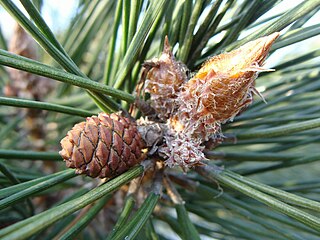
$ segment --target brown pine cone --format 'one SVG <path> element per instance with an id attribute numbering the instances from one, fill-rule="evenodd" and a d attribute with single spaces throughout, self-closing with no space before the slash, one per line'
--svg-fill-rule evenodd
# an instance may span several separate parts
<path id="1" fill-rule="evenodd" d="M 8 96 L 17 96 L 23 98 L 31 99 L 40 100 L 46 97 L 48 93 L 52 91 L 55 85 L 55 82 L 47 78 L 12 68 L 8 69 L 11 81 L 8 84 L 5 89 L 4 94 Z M 9 51 L 16 54 L 32 59 L 36 60 L 38 59 L 37 50 L 37 45 L 33 38 L 19 25 L 17 23 L 14 28 L 14 31 L 9 43 Z"/>
<path id="2" fill-rule="evenodd" d="M 66 137 L 61 140 L 62 149 L 59 153 L 66 162 L 67 167 L 76 169 L 77 174 L 85 174 L 91 177 L 108 178 L 118 175 L 126 171 L 133 166 L 143 161 L 142 150 L 145 145 L 136 127 L 135 123 L 124 117 L 114 114 L 101 113 L 97 116 L 88 117 L 85 122 L 78 123 L 68 132 Z"/>

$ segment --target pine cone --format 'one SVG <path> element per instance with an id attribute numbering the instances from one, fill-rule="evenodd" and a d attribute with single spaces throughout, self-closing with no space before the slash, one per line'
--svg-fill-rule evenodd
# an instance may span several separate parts
<path id="1" fill-rule="evenodd" d="M 170 119 L 172 127 L 178 132 L 182 130 L 189 133 L 192 137 L 201 138 L 206 141 L 220 132 L 220 124 L 231 120 L 242 110 L 252 102 L 252 93 L 260 94 L 254 87 L 254 81 L 257 77 L 259 72 L 271 70 L 262 67 L 264 62 L 273 42 L 277 39 L 280 33 L 275 33 L 268 36 L 252 41 L 233 51 L 216 56 L 209 60 L 190 81 L 183 85 L 179 97 L 180 106 L 175 116 Z"/>
<path id="2" fill-rule="evenodd" d="M 48 93 L 52 90 L 55 85 L 54 81 L 51 80 L 44 77 L 33 74 L 23 71 L 11 68 L 8 68 L 11 80 L 5 88 L 4 94 L 7 96 L 17 96 L 23 98 L 31 99 L 40 100 L 46 97 Z M 37 52 L 37 47 L 36 43 L 33 39 L 20 25 L 16 24 L 14 30 L 12 37 L 9 43 L 9 51 L 16 54 L 32 59 L 36 60 L 38 59 Z"/>
<path id="3" fill-rule="evenodd" d="M 150 93 L 150 97 L 151 101 L 150 103 L 151 107 L 155 109 L 157 116 L 162 120 L 167 120 L 178 107 L 176 103 L 177 94 L 180 90 L 180 86 L 188 79 L 186 73 L 187 69 L 183 63 L 176 61 L 170 49 L 170 45 L 166 36 L 164 47 L 164 50 L 159 59 L 155 59 L 144 63 L 144 67 L 147 72 L 145 86 L 145 91 Z"/>
<path id="4" fill-rule="evenodd" d="M 59 153 L 66 162 L 67 167 L 76 169 L 77 174 L 85 174 L 91 177 L 110 178 L 120 174 L 124 172 L 133 166 L 141 162 L 143 159 L 141 150 L 143 149 L 144 143 L 136 127 L 135 123 L 124 117 L 114 114 L 101 113 L 97 116 L 88 117 L 85 122 L 77 124 L 68 132 L 66 137 L 61 140 L 62 149 Z"/>

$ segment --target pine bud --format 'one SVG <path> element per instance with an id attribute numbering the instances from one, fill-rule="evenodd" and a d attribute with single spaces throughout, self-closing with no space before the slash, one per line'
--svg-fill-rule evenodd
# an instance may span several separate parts
<path id="1" fill-rule="evenodd" d="M 59 153 L 66 162 L 67 167 L 71 168 L 75 168 L 78 174 L 85 174 L 91 177 L 109 178 L 120 174 L 126 171 L 133 166 L 139 163 L 143 160 L 142 151 L 144 143 L 136 127 L 135 123 L 124 117 L 114 114 L 101 113 L 97 116 L 88 117 L 85 122 L 77 124 L 68 132 L 66 137 L 61 140 L 62 149 Z"/>
<path id="2" fill-rule="evenodd" d="M 164 50 L 159 59 L 155 59 L 144 63 L 144 67 L 147 72 L 145 84 L 145 92 L 150 93 L 151 106 L 155 109 L 157 116 L 162 120 L 168 119 L 177 108 L 176 99 L 181 85 L 188 79 L 186 74 L 187 68 L 180 62 L 176 61 L 170 49 L 170 45 L 166 36 L 164 47 Z"/>
<path id="3" fill-rule="evenodd" d="M 165 138 L 166 143 L 160 147 L 158 151 L 165 160 L 165 164 L 170 167 L 179 166 L 185 171 L 192 167 L 202 165 L 201 161 L 205 160 L 206 158 L 203 152 L 204 148 L 202 144 L 202 139 L 195 139 L 182 133 L 178 133 L 180 134 L 167 135 Z"/>
<path id="4" fill-rule="evenodd" d="M 254 81 L 257 77 L 259 72 L 271 70 L 262 67 L 268 53 L 272 44 L 278 37 L 280 33 L 275 33 L 268 36 L 252 41 L 233 51 L 216 56 L 207 61 L 193 78 L 181 87 L 182 89 L 179 95 L 179 100 L 180 106 L 175 116 L 170 120 L 172 125 L 175 130 L 187 132 L 193 137 L 207 140 L 211 138 L 220 131 L 220 124 L 228 121 L 232 121 L 235 116 L 252 102 L 252 93 L 259 93 L 254 87 Z"/>

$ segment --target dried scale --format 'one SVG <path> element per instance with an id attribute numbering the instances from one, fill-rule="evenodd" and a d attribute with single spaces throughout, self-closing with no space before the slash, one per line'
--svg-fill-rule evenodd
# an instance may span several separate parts
<path id="1" fill-rule="evenodd" d="M 183 64 L 175 60 L 166 37 L 164 50 L 159 59 L 145 62 L 141 82 L 145 84 L 143 91 L 150 93 L 150 104 L 156 114 L 156 118 L 148 119 L 148 117 L 135 122 L 123 117 L 119 114 L 113 114 L 109 115 L 104 113 L 89 118 L 84 122 L 75 125 L 61 142 L 63 150 L 59 152 L 66 162 L 67 167 L 76 168 L 78 173 L 101 178 L 112 177 L 120 174 L 143 160 L 142 150 L 146 146 L 149 150 L 149 158 L 157 160 L 161 159 L 169 167 L 179 166 L 186 171 L 190 168 L 201 165 L 206 158 L 204 151 L 206 147 L 215 146 L 223 141 L 223 135 L 221 131 L 221 124 L 231 120 L 251 103 L 255 93 L 262 97 L 254 86 L 254 81 L 257 77 L 259 72 L 271 70 L 262 67 L 272 44 L 278 37 L 280 33 L 275 33 L 252 41 L 233 51 L 216 56 L 207 61 L 191 79 L 187 81 L 187 69 Z"/>

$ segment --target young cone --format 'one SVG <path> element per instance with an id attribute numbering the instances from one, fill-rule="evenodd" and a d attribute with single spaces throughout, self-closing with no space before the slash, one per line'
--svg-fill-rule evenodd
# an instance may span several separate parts
<path id="1" fill-rule="evenodd" d="M 109 178 L 121 174 L 133 166 L 139 163 L 143 160 L 142 150 L 145 145 L 136 127 L 135 123 L 124 117 L 114 114 L 101 113 L 97 116 L 88 117 L 85 122 L 77 124 L 68 132 L 66 137 L 61 140 L 62 149 L 59 153 L 66 162 L 67 167 L 74 168 L 78 174 L 85 174 L 91 177 Z"/>
<path id="2" fill-rule="evenodd" d="M 183 86 L 178 98 L 180 106 L 175 115 L 170 120 L 171 126 L 177 131 L 189 132 L 187 133 L 194 138 L 200 138 L 206 141 L 213 137 L 220 132 L 220 125 L 233 119 L 238 113 L 252 102 L 252 93 L 258 93 L 254 86 L 254 81 L 257 77 L 259 72 L 270 71 L 270 69 L 266 69 L 262 67 L 271 46 L 278 37 L 280 33 L 276 32 L 268 36 L 252 41 L 233 51 L 221 54 L 212 58 L 206 62 L 195 76 Z"/>
<path id="3" fill-rule="evenodd" d="M 162 120 L 168 119 L 177 108 L 176 99 L 181 85 L 186 82 L 187 78 L 186 72 L 187 68 L 180 62 L 176 61 L 170 49 L 168 39 L 166 36 L 164 46 L 164 50 L 159 59 L 155 59 L 144 63 L 144 71 L 146 71 L 145 92 L 150 93 L 151 106 L 155 109 L 157 116 Z"/>

